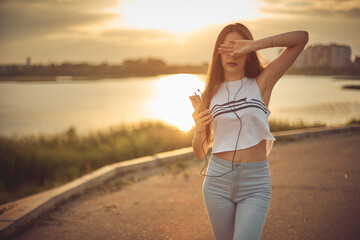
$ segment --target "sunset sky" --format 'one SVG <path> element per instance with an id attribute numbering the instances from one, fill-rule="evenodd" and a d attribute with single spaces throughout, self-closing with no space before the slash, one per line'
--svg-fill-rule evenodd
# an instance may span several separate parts
<path id="1" fill-rule="evenodd" d="M 360 55 L 360 4 L 358 0 L 225 0 L 218 1 L 202 0 L 17 0 L 0 0 L 0 64 L 19 63 L 24 63 L 27 56 L 31 57 L 33 63 L 60 63 L 64 61 L 99 63 L 105 62 L 112 63 L 121 63 L 124 59 L 144 57 L 153 57 L 160 58 L 169 63 L 201 63 L 209 61 L 215 39 L 219 32 L 227 23 L 240 22 L 248 26 L 256 39 L 292 30 L 307 30 L 311 36 L 308 45 L 336 43 L 349 45 L 352 49 L 352 56 Z M 277 54 L 278 50 L 268 50 L 262 52 L 265 57 L 272 58 Z"/>

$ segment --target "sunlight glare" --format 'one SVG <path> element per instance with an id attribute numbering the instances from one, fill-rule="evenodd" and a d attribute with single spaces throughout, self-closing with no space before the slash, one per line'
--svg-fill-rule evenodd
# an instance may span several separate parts
<path id="1" fill-rule="evenodd" d="M 236 1 L 230 0 L 214 1 L 200 0 L 196 1 L 190 0 L 175 1 L 159 0 L 135 0 L 131 1 L 119 1 L 118 5 L 108 10 L 122 16 L 116 20 L 118 27 L 125 27 L 147 29 L 155 29 L 166 30 L 176 32 L 189 32 L 203 28 L 210 25 L 227 23 L 242 20 L 254 19 L 260 16 L 257 10 L 257 2 L 249 0 Z"/>
<path id="2" fill-rule="evenodd" d="M 156 118 L 158 118 L 168 123 L 176 126 L 183 131 L 187 131 L 191 129 L 194 125 L 194 121 L 192 117 L 193 109 L 189 96 L 194 95 L 194 91 L 198 89 L 203 90 L 205 83 L 199 76 L 190 74 L 174 74 L 176 75 L 167 76 L 158 80 L 156 92 L 157 90 L 157 98 L 153 102 L 149 103 L 150 107 Z"/>

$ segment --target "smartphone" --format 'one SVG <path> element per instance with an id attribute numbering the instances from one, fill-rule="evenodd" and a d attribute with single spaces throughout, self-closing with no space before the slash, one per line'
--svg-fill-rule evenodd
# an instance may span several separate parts
<path id="1" fill-rule="evenodd" d="M 196 108 L 197 107 L 202 104 L 202 101 L 200 96 L 198 95 L 193 95 L 188 97 L 190 98 L 190 99 L 194 108 L 195 110 Z"/>

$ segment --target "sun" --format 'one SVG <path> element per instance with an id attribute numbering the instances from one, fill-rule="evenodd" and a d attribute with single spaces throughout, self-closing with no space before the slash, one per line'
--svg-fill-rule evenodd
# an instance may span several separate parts
<path id="1" fill-rule="evenodd" d="M 254 19 L 260 16 L 256 9 L 256 1 L 244 0 L 239 1 L 227 0 L 218 1 L 198 0 L 181 0 L 176 1 L 160 0 L 134 0 L 130 1 L 119 1 L 118 5 L 108 10 L 121 16 L 111 24 L 119 28 L 155 29 L 176 32 L 189 32 L 203 28 L 210 25 L 220 24 L 242 20 Z"/>
<path id="2" fill-rule="evenodd" d="M 174 75 L 166 76 L 158 80 L 155 91 L 156 91 L 156 96 L 153 101 L 148 103 L 150 109 L 153 114 L 153 118 L 159 119 L 177 127 L 179 130 L 186 131 L 190 130 L 194 125 L 194 121 L 192 117 L 193 109 L 189 96 L 194 94 L 194 93 L 198 88 L 201 92 L 204 87 L 204 80 L 199 77 L 200 76 L 189 74 L 176 74 Z"/>

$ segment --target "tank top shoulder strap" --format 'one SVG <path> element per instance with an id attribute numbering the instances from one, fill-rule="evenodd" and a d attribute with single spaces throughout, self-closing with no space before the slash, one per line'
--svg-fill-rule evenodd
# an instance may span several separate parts
<path id="1" fill-rule="evenodd" d="M 253 91 L 253 95 L 256 99 L 261 101 L 261 102 L 265 104 L 262 97 L 260 89 L 255 78 L 250 80 Z"/>

